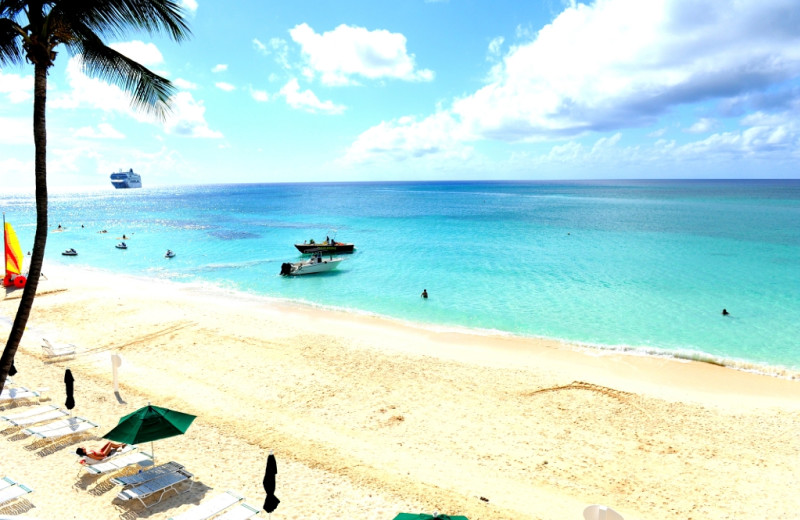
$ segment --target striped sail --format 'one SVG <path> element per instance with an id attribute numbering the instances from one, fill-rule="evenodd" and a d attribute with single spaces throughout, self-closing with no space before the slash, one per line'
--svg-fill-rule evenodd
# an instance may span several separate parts
<path id="1" fill-rule="evenodd" d="M 6 275 L 13 274 L 17 275 L 21 274 L 23 265 L 23 257 L 21 248 L 15 232 L 10 223 L 5 223 L 4 227 L 6 268 Z"/>

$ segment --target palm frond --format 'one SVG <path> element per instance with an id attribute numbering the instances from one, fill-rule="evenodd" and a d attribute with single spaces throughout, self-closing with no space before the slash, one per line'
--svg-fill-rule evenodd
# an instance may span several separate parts
<path id="1" fill-rule="evenodd" d="M 166 116 L 170 109 L 170 97 L 176 89 L 169 80 L 154 73 L 142 65 L 107 46 L 99 38 L 95 37 L 73 42 L 66 44 L 73 52 L 82 54 L 84 72 L 88 75 L 102 79 L 118 86 L 131 94 L 131 103 L 133 108 L 158 117 L 163 120 Z"/>
<path id="2" fill-rule="evenodd" d="M 190 37 L 191 32 L 183 17 L 183 8 L 171 0 L 77 0 L 63 1 L 54 4 L 49 16 L 73 28 L 82 27 L 98 35 L 122 37 L 133 30 L 145 29 L 149 34 L 165 33 L 178 42 Z"/>
<path id="3" fill-rule="evenodd" d="M 7 18 L 0 18 L 0 64 L 10 64 L 15 65 L 23 63 L 25 54 L 22 45 L 22 36 L 19 30 L 19 26 L 14 22 Z"/>

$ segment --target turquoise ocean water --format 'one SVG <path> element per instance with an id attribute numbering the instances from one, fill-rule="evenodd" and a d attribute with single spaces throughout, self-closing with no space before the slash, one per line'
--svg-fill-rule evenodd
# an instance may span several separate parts
<path id="1" fill-rule="evenodd" d="M 46 260 L 176 281 L 212 284 L 225 289 L 396 318 L 435 327 L 452 327 L 563 339 L 601 347 L 701 359 L 771 372 L 800 372 L 800 181 L 427 182 L 228 185 L 147 188 L 140 189 L 50 193 L 50 224 L 65 231 L 49 233 Z M 301 258 L 293 243 L 332 235 L 357 247 L 334 273 L 288 278 L 279 276 L 281 263 Z M 7 220 L 13 223 L 25 252 L 31 250 L 36 216 L 32 195 L 0 196 Z M 71 246 L 80 252 L 78 257 L 62 257 L 59 252 Z M 129 236 L 127 251 L 114 248 L 123 234 Z M 171 261 L 162 256 L 168 247 L 178 254 Z M 419 298 L 423 288 L 431 294 L 427 301 Z M 721 317 L 723 306 L 732 315 Z"/>

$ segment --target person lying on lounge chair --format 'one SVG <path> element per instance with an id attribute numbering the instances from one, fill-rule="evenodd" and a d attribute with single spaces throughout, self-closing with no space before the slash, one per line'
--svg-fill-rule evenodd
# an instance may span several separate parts
<path id="1" fill-rule="evenodd" d="M 77 448 L 76 454 L 80 456 L 89 458 L 100 461 L 106 458 L 115 450 L 123 448 L 127 445 L 126 444 L 116 443 L 109 441 L 98 450 L 87 450 L 82 447 Z"/>

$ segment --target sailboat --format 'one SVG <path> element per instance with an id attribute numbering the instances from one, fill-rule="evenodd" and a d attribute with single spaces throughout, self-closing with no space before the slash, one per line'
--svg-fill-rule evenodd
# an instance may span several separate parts
<path id="1" fill-rule="evenodd" d="M 5 221 L 5 215 L 3 215 L 4 231 L 4 243 L 6 272 L 3 281 L 5 287 L 13 286 L 19 288 L 23 288 L 26 283 L 26 276 L 22 275 L 23 261 L 23 256 L 21 248 L 15 232 L 11 224 Z"/>

